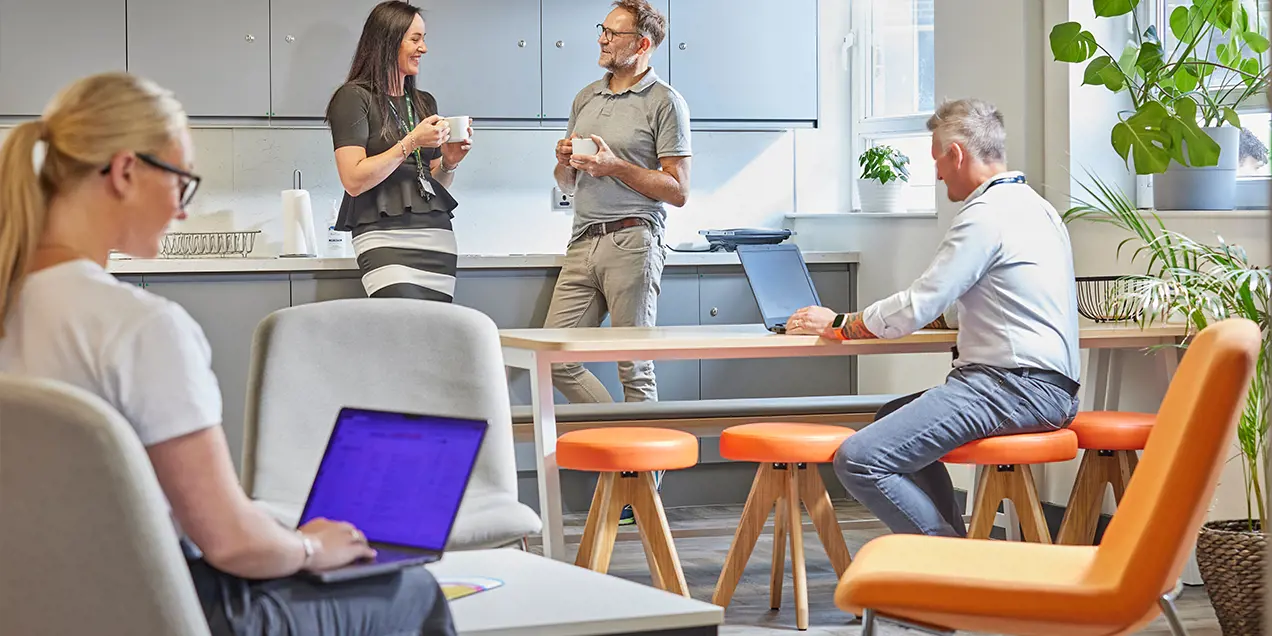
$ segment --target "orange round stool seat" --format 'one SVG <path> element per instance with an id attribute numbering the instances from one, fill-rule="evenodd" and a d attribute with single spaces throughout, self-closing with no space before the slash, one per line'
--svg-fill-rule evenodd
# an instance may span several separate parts
<path id="1" fill-rule="evenodd" d="M 1112 451 L 1125 450 L 1143 450 L 1156 421 L 1156 414 L 1115 411 L 1089 411 L 1080 412 L 1068 428 L 1077 435 L 1079 449 L 1086 449 Z"/>
<path id="2" fill-rule="evenodd" d="M 561 435 L 557 441 L 557 460 L 559 468 L 595 472 L 647 472 L 688 468 L 697 464 L 699 444 L 697 437 L 684 431 L 657 428 L 635 427 L 614 427 L 578 430 Z"/>
<path id="3" fill-rule="evenodd" d="M 983 465 L 1002 465 L 1035 464 L 1073 460 L 1078 454 L 1077 436 L 1072 430 L 1061 429 L 1056 431 L 1004 435 L 975 440 L 948 453 L 940 460 L 945 463 Z"/>
<path id="4" fill-rule="evenodd" d="M 829 425 L 773 422 L 747 424 L 730 427 L 723 431 L 719 440 L 719 452 L 722 457 L 736 461 L 785 463 L 830 463 L 837 450 L 855 431 L 851 428 Z"/>

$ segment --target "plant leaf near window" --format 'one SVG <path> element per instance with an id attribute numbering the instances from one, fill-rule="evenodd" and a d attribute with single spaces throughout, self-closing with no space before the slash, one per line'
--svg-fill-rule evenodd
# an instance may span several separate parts
<path id="1" fill-rule="evenodd" d="M 873 180 L 883 184 L 896 180 L 907 183 L 910 175 L 908 170 L 909 158 L 898 150 L 886 145 L 879 145 L 867 149 L 859 158 L 859 164 L 862 169 L 860 179 Z"/>
<path id="2" fill-rule="evenodd" d="M 1256 15 L 1252 17 L 1241 0 L 1192 0 L 1191 6 L 1176 7 L 1169 16 L 1168 27 L 1178 43 L 1168 49 L 1162 44 L 1156 25 L 1141 29 L 1135 11 L 1141 0 L 1092 0 L 1097 20 L 1130 15 L 1135 34 L 1116 57 L 1117 42 L 1106 48 L 1077 21 L 1054 25 L 1048 38 L 1055 60 L 1075 64 L 1086 63 L 1082 84 L 1101 86 L 1115 93 L 1127 93 L 1132 109 L 1118 113 L 1119 121 L 1110 132 L 1111 146 L 1138 175 L 1164 173 L 1172 162 L 1188 167 L 1217 166 L 1221 148 L 1201 127 L 1242 126 L 1236 109 L 1268 89 L 1270 67 L 1263 55 L 1271 46 Z M 1216 61 L 1205 59 L 1213 41 Z"/>

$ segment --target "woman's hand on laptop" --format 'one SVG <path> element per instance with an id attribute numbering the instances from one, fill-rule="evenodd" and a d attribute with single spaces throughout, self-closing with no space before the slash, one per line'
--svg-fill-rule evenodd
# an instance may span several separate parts
<path id="1" fill-rule="evenodd" d="M 368 544 L 365 535 L 351 524 L 317 517 L 298 529 L 303 536 L 311 540 L 313 547 L 313 556 L 306 559 L 305 570 L 317 572 L 343 567 L 359 559 L 373 559 L 377 553 Z"/>
<path id="2" fill-rule="evenodd" d="M 835 338 L 831 325 L 837 314 L 828 308 L 820 307 L 806 307 L 795 312 L 786 323 L 786 330 L 787 334 L 804 335 L 816 335 L 828 338 Z"/>

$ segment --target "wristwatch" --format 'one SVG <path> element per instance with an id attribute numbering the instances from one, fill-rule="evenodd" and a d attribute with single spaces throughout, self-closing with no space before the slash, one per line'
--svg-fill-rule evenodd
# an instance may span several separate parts
<path id="1" fill-rule="evenodd" d="M 836 315 L 831 324 L 831 326 L 835 331 L 835 332 L 841 339 L 843 338 L 842 331 L 846 324 L 848 316 L 848 314 L 841 313 Z"/>

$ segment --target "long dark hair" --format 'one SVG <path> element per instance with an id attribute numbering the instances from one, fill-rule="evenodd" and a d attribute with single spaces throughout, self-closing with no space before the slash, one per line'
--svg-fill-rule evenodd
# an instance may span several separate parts
<path id="1" fill-rule="evenodd" d="M 398 58 L 402 42 L 416 15 L 420 15 L 420 8 L 399 0 L 388 0 L 375 6 L 366 20 L 359 40 L 346 83 L 362 88 L 370 93 L 374 107 L 379 108 L 382 124 L 381 135 L 386 139 L 393 139 L 401 134 L 390 114 L 389 102 L 387 96 L 389 92 L 396 92 L 397 87 L 388 85 L 398 75 Z M 420 119 L 436 114 L 436 104 L 430 95 L 416 90 L 414 76 L 407 75 L 404 84 L 404 94 L 411 99 L 415 111 Z M 330 120 L 331 102 L 328 106 L 328 120 Z"/>

